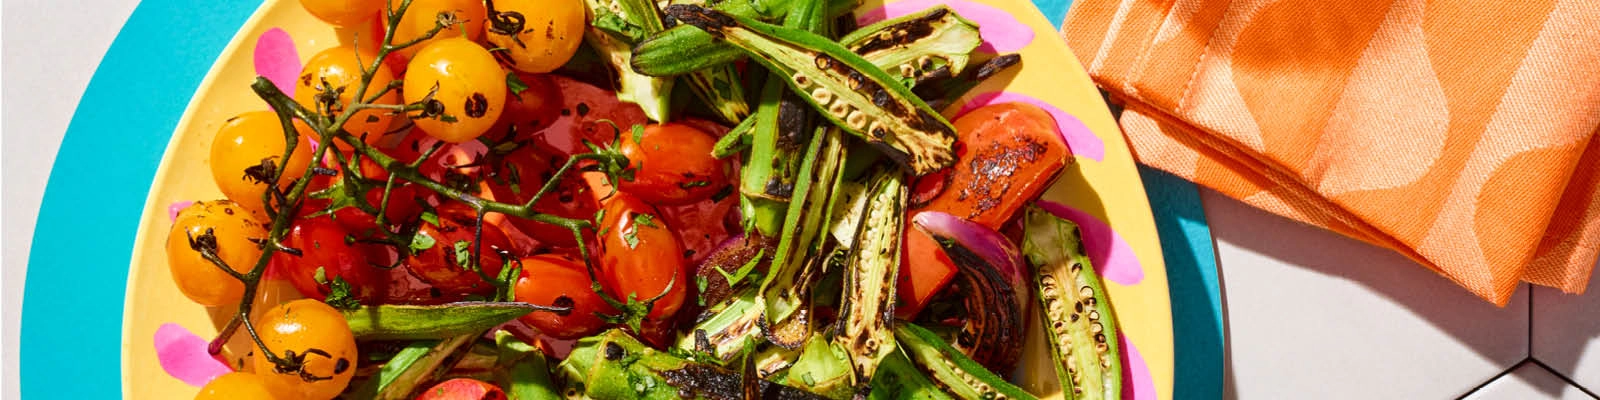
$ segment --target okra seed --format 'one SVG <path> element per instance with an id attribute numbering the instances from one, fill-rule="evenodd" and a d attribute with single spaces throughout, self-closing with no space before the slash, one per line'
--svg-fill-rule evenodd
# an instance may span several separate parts
<path id="1" fill-rule="evenodd" d="M 796 85 L 800 87 L 804 87 L 808 86 L 810 82 L 808 78 L 804 74 L 796 73 L 793 77 L 793 81 Z"/>
<path id="2" fill-rule="evenodd" d="M 1104 329 L 1102 324 L 1098 322 L 1094 322 L 1090 324 L 1090 329 L 1092 333 L 1101 333 Z"/>
<path id="3" fill-rule="evenodd" d="M 1074 308 L 1076 313 L 1083 313 L 1085 310 L 1082 303 L 1075 303 Z M 1091 314 L 1090 318 L 1093 319 L 1097 319 L 1096 314 Z"/>
<path id="4" fill-rule="evenodd" d="M 1088 316 L 1091 320 L 1095 320 L 1098 321 L 1101 317 L 1100 312 L 1091 310 L 1088 315 Z"/>
<path id="5" fill-rule="evenodd" d="M 817 104 L 825 106 L 831 103 L 833 99 L 832 93 L 827 89 L 823 87 L 819 87 L 810 92 L 813 99 Z"/>
<path id="6" fill-rule="evenodd" d="M 867 124 L 867 112 L 858 111 L 852 113 L 846 118 L 848 125 L 856 129 L 864 129 Z"/>
<path id="7" fill-rule="evenodd" d="M 1087 286 L 1080 286 L 1079 293 L 1080 297 L 1091 298 L 1093 297 L 1094 293 L 1093 289 Z"/>
<path id="8" fill-rule="evenodd" d="M 916 73 L 916 69 L 908 64 L 903 64 L 899 66 L 899 71 L 902 77 L 913 77 Z"/>
<path id="9" fill-rule="evenodd" d="M 845 118 L 851 110 L 851 106 L 845 102 L 841 101 L 830 105 L 828 110 L 831 115 L 837 118 Z"/>

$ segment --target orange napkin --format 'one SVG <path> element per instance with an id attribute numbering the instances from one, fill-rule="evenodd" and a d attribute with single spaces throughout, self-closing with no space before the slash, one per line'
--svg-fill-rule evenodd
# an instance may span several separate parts
<path id="1" fill-rule="evenodd" d="M 1594 0 L 1276 0 L 1079 0 L 1067 16 L 1063 35 L 1098 84 L 1126 109 L 1119 120 L 1139 160 L 1263 209 L 1401 252 L 1485 299 L 1504 306 L 1521 280 L 1581 293 L 1595 263 L 1600 234 L 1600 139 L 1600 15 Z"/>

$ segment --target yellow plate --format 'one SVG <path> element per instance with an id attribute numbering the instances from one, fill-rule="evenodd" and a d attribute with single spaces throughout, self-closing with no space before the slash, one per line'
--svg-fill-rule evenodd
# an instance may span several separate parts
<path id="1" fill-rule="evenodd" d="M 1173 379 L 1173 352 L 1169 297 L 1157 234 L 1136 167 L 1119 130 L 1089 78 L 1044 17 L 1027 0 L 888 0 L 884 10 L 915 10 L 934 3 L 950 3 L 960 14 L 981 23 L 989 51 L 1021 53 L 1024 64 L 978 87 L 949 110 L 947 116 L 972 101 L 1012 101 L 1031 97 L 1054 108 L 1078 160 L 1044 196 L 1081 211 L 1079 217 L 1091 255 L 1108 276 L 1107 288 L 1131 356 L 1127 365 L 1128 399 L 1171 399 Z M 223 321 L 212 316 L 222 314 L 190 302 L 175 288 L 165 261 L 164 241 L 170 226 L 168 208 L 173 202 L 222 198 L 209 175 L 207 156 L 212 136 L 223 121 L 242 112 L 267 108 L 247 87 L 256 76 L 255 45 L 263 33 L 277 29 L 287 33 L 302 62 L 322 49 L 338 45 L 342 36 L 304 11 L 295 0 L 267 0 L 221 54 L 196 93 L 172 137 L 145 206 L 131 262 L 125 312 L 122 363 L 124 397 L 136 399 L 190 398 L 198 389 L 165 373 L 152 342 L 158 328 L 170 322 L 208 339 Z M 1033 393 L 1059 394 L 1036 317 L 1031 320 L 1019 382 Z M 858 12 L 872 14 L 886 1 L 870 0 Z"/>

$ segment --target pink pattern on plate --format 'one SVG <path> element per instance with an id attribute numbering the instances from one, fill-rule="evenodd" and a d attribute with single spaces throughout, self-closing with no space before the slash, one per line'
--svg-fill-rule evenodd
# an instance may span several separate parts
<path id="1" fill-rule="evenodd" d="M 1148 366 L 1140 353 L 1126 335 L 1119 335 L 1122 348 L 1121 356 L 1124 368 L 1123 375 L 1123 400 L 1157 400 L 1158 396 Z"/>
<path id="2" fill-rule="evenodd" d="M 196 335 L 176 323 L 166 323 L 159 327 L 154 336 L 154 344 L 161 367 L 171 376 L 195 387 L 201 387 L 216 377 L 234 371 L 207 352 L 208 341 Z"/>
<path id="3" fill-rule="evenodd" d="M 869 11 L 859 16 L 857 22 L 861 26 L 914 13 L 941 4 L 946 5 L 961 16 L 978 24 L 984 42 L 978 49 L 990 53 L 1008 53 L 1020 50 L 1033 40 L 1035 33 L 1030 27 L 1022 23 L 1005 11 L 988 5 L 962 0 L 907 0 L 887 4 L 880 8 Z"/>
<path id="4" fill-rule="evenodd" d="M 1135 285 L 1142 281 L 1144 274 L 1142 266 L 1128 243 L 1107 224 L 1097 217 L 1081 210 L 1059 203 L 1039 199 L 1037 204 L 1046 211 L 1057 216 L 1074 222 L 1079 226 L 1085 250 L 1096 270 L 1105 279 L 1123 285 Z"/>
<path id="5" fill-rule="evenodd" d="M 293 97 L 296 86 L 294 82 L 302 67 L 294 42 L 290 35 L 280 28 L 274 27 L 262 33 L 258 38 L 255 46 L 253 59 L 256 73 L 260 76 L 265 77 L 286 94 Z"/>
<path id="6" fill-rule="evenodd" d="M 1083 123 L 1072 115 L 1039 99 L 1026 95 L 1009 92 L 989 92 L 975 96 L 969 101 L 963 104 L 957 115 L 960 115 L 977 108 L 994 104 L 1019 102 L 1037 106 L 1049 113 L 1055 120 L 1059 132 L 1075 156 L 1087 157 L 1098 162 L 1103 160 L 1105 149 L 1104 143 Z"/>
<path id="7" fill-rule="evenodd" d="M 168 207 L 169 221 L 174 223 L 179 213 L 184 209 L 195 203 L 194 201 L 184 200 L 186 201 L 179 201 L 171 203 Z"/>

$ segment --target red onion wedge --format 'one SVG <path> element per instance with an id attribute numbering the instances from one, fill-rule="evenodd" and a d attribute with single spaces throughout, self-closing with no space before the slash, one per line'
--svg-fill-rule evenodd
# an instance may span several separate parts
<path id="1" fill-rule="evenodd" d="M 959 270 L 951 285 L 962 294 L 961 300 L 967 311 L 967 319 L 952 343 L 954 347 L 992 371 L 1011 371 L 1018 359 L 1025 334 L 1023 312 L 1028 291 L 1025 264 L 1017 246 L 991 228 L 942 212 L 921 212 L 913 218 L 913 227 L 932 236 Z"/>

